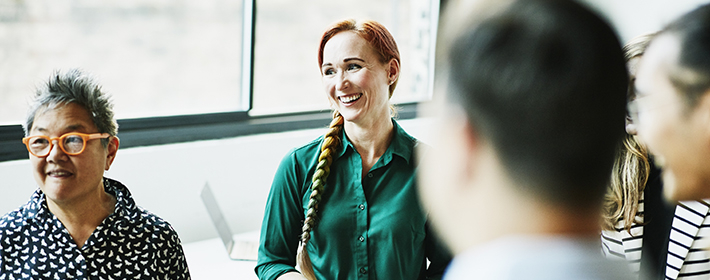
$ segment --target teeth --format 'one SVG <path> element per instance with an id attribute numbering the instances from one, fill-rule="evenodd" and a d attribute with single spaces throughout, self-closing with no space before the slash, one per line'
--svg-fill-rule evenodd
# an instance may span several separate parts
<path id="1" fill-rule="evenodd" d="M 59 171 L 57 172 L 50 172 L 51 175 L 58 176 L 65 176 L 71 174 L 67 172 L 63 172 Z"/>
<path id="2" fill-rule="evenodd" d="M 357 94 L 359 95 L 346 96 L 340 97 L 341 102 L 346 103 L 350 103 L 359 99 L 362 95 L 363 94 Z"/>

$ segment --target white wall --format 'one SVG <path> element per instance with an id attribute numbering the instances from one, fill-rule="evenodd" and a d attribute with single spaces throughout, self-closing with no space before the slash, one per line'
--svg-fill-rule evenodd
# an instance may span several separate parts
<path id="1" fill-rule="evenodd" d="M 209 181 L 212 188 L 233 232 L 238 233 L 259 229 L 266 200 L 273 176 L 280 161 L 290 149 L 305 144 L 325 132 L 325 128 L 249 136 L 218 140 L 125 149 L 120 149 L 114 164 L 105 176 L 119 180 L 129 188 L 138 204 L 170 222 L 178 232 L 183 242 L 192 242 L 218 236 L 198 195 L 205 181 Z M 0 213 L 6 213 L 25 203 L 36 188 L 29 160 L 0 162 Z M 423 132 L 426 119 L 400 121 L 401 125 L 412 135 L 426 141 Z"/>
<path id="2" fill-rule="evenodd" d="M 639 35 L 656 32 L 676 18 L 704 3 L 710 2 L 707 0 L 600 0 L 582 0 L 597 9 L 606 16 L 615 27 L 623 43 Z"/>

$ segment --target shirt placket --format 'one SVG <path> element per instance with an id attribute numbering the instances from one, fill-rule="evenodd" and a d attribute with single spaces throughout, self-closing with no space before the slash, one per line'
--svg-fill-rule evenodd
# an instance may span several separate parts
<path id="1" fill-rule="evenodd" d="M 357 273 L 357 279 L 369 279 L 369 275 L 368 238 L 368 207 L 364 191 L 364 187 L 363 184 L 367 184 L 367 179 L 361 177 L 361 172 L 353 172 L 353 182 L 357 182 L 354 185 L 356 214 L 355 236 L 354 245 L 356 257 Z M 362 162 L 360 156 L 353 156 L 351 164 L 353 170 L 362 171 Z"/>
<path id="2" fill-rule="evenodd" d="M 53 216 L 51 222 L 54 223 L 53 232 L 47 232 L 48 236 L 51 235 L 48 241 L 51 245 L 46 249 L 57 248 L 61 245 L 63 253 L 59 253 L 59 250 L 51 250 L 54 258 L 50 257 L 50 260 L 54 259 L 53 263 L 57 263 L 57 269 L 53 273 L 61 278 L 68 277 L 74 277 L 71 279 L 86 279 L 87 275 L 87 264 L 81 250 L 74 242 L 67 229 L 61 223 L 56 216 Z"/>

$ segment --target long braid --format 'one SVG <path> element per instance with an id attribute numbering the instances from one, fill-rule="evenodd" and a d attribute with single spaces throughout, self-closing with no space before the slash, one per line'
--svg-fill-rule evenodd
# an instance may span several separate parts
<path id="1" fill-rule="evenodd" d="M 344 119 L 338 111 L 334 111 L 332 120 L 329 126 L 329 131 L 325 134 L 318 161 L 317 168 L 312 178 L 311 194 L 309 199 L 307 212 L 302 229 L 301 241 L 301 245 L 298 252 L 297 261 L 303 276 L 307 279 L 312 280 L 316 279 L 308 251 L 306 247 L 311 237 L 311 232 L 315 225 L 317 217 L 317 210 L 323 194 L 323 188 L 330 171 L 330 167 L 333 161 L 333 155 L 337 150 L 341 143 L 340 137 L 343 127 Z"/>

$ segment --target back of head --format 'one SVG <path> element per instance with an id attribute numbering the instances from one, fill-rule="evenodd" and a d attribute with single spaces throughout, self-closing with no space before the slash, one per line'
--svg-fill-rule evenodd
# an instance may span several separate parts
<path id="1" fill-rule="evenodd" d="M 554 0 L 521 0 L 512 3 L 503 10 L 462 31 L 452 43 L 445 62 L 448 76 L 449 101 L 464 109 L 472 126 L 496 151 L 509 176 L 523 191 L 545 201 L 572 207 L 599 207 L 609 178 L 615 150 L 624 132 L 625 103 L 628 78 L 620 43 L 611 27 L 596 15 L 574 1 Z"/>
<path id="2" fill-rule="evenodd" d="M 675 36 L 679 39 L 681 48 L 677 63 L 678 69 L 672 69 L 670 79 L 672 83 L 684 97 L 691 109 L 697 102 L 710 88 L 710 4 L 706 4 L 682 16 L 667 26 L 660 34 L 665 35 L 669 34 Z"/>

